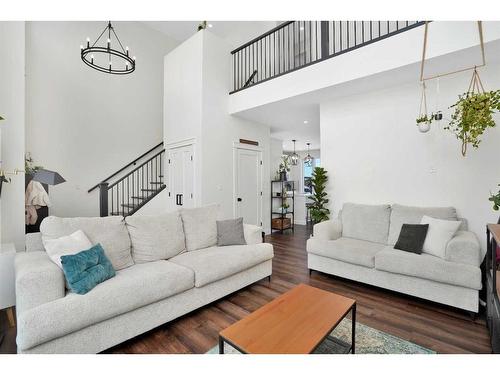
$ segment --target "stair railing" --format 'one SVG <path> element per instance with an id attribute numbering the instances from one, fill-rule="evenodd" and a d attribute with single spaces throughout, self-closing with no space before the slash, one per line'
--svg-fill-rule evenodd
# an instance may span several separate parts
<path id="1" fill-rule="evenodd" d="M 231 51 L 232 59 L 232 72 L 233 78 L 231 94 L 266 81 L 370 44 L 412 29 L 426 23 L 422 21 L 287 21 L 258 37 Z"/>
<path id="2" fill-rule="evenodd" d="M 87 191 L 90 192 L 98 188 L 99 190 L 99 213 L 101 217 L 112 215 L 117 215 L 128 216 L 134 213 L 161 192 L 166 186 L 163 175 L 165 151 L 163 148 L 144 160 L 144 158 L 163 145 L 163 142 L 146 152 L 99 183 Z M 117 180 L 113 182 L 109 180 L 133 166 L 135 167 Z"/>

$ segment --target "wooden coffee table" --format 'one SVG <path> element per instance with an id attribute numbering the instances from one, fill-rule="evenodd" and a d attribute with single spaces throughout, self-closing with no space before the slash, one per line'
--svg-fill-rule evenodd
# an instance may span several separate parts
<path id="1" fill-rule="evenodd" d="M 219 333 L 219 353 L 224 354 L 224 341 L 243 353 L 254 354 L 305 354 L 312 353 L 325 339 L 330 340 L 329 335 L 342 320 L 352 311 L 352 339 L 345 352 L 355 354 L 355 329 L 356 301 L 336 294 L 303 284 L 300 284 Z"/>

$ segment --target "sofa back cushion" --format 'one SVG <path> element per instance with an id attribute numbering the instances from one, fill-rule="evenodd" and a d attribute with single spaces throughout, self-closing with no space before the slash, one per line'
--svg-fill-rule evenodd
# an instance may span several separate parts
<path id="1" fill-rule="evenodd" d="M 219 205 L 215 204 L 206 206 L 188 209 L 181 209 L 180 214 L 182 219 L 184 231 L 186 247 L 187 251 L 191 251 L 204 248 L 215 246 L 217 245 L 217 225 L 216 223 L 219 216 Z"/>
<path id="2" fill-rule="evenodd" d="M 165 260 L 179 254 L 185 250 L 185 243 L 183 227 L 179 212 L 175 212 L 153 216 L 139 215 L 133 215 L 126 217 L 125 221 L 129 232 L 132 244 L 132 255 L 135 263 L 142 263 L 161 260 Z"/>
<path id="3" fill-rule="evenodd" d="M 451 207 L 416 207 L 394 204 L 391 211 L 389 233 L 388 244 L 393 245 L 397 242 L 403 224 L 420 224 L 423 216 L 427 216 L 438 219 L 455 221 L 458 220 L 455 208 Z"/>
<path id="4" fill-rule="evenodd" d="M 342 236 L 345 237 L 369 241 L 379 243 L 386 244 L 388 236 L 390 213 L 390 205 L 369 205 L 349 203 L 345 203 L 341 212 L 342 226 Z"/>
<path id="5" fill-rule="evenodd" d="M 40 226 L 40 231 L 42 235 L 42 240 L 53 239 L 69 235 L 78 230 L 82 230 L 94 246 L 99 242 L 104 250 L 105 254 L 111 262 L 115 270 L 119 270 L 130 266 L 134 264 L 131 254 L 131 241 L 124 221 L 123 216 L 62 218 L 50 216 L 43 220 Z"/>

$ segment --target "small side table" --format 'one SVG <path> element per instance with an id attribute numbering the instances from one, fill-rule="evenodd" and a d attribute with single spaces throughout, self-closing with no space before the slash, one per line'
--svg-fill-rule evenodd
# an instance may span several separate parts
<path id="1" fill-rule="evenodd" d="M 12 328 L 15 323 L 13 311 L 12 307 L 15 305 L 15 284 L 14 261 L 16 250 L 14 244 L 1 244 L 0 247 L 0 310 L 7 309 L 7 315 L 9 324 Z"/>

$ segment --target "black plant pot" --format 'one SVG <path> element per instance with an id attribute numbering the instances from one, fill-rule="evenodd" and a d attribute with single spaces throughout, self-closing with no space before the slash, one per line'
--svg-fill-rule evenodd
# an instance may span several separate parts
<path id="1" fill-rule="evenodd" d="M 283 181 L 287 181 L 287 173 L 285 172 L 280 172 L 280 180 Z"/>

